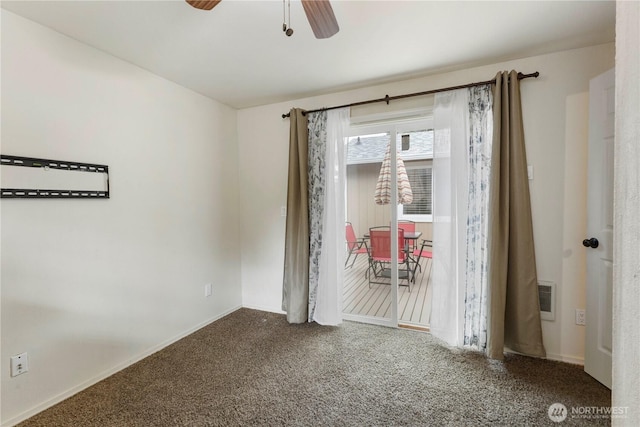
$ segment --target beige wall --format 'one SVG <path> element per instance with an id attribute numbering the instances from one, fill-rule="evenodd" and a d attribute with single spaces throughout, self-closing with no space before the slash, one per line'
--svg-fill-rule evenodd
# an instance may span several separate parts
<path id="1" fill-rule="evenodd" d="M 1 200 L 1 234 L 1 243 L 2 425 L 8 425 L 48 406 L 159 349 L 241 305 L 237 172 L 236 111 L 113 57 L 1 9 L 2 69 L 2 154 L 107 164 L 110 168 L 111 192 L 110 200 Z M 13 378 L 9 377 L 9 356 L 28 351 L 30 372 Z M 213 284 L 213 297 L 204 298 L 204 285 Z"/>
<path id="2" fill-rule="evenodd" d="M 574 164 L 574 156 L 583 157 L 588 142 L 583 138 L 576 140 L 567 127 L 583 129 L 587 119 L 583 112 L 590 79 L 614 66 L 614 44 L 602 45 L 527 58 L 497 64 L 287 102 L 240 110 L 238 114 L 238 128 L 241 184 L 240 206 L 243 240 L 252 242 L 242 248 L 242 282 L 243 304 L 272 311 L 280 311 L 283 261 L 284 219 L 280 215 L 281 207 L 285 205 L 287 182 L 288 121 L 279 118 L 292 107 L 311 108 L 327 105 L 334 105 L 380 97 L 385 94 L 394 95 L 444 87 L 492 78 L 500 70 L 516 69 L 525 73 L 540 71 L 540 78 L 522 81 L 522 98 L 528 161 L 534 168 L 534 179 L 530 181 L 536 252 L 539 279 L 557 283 L 556 321 L 543 321 L 544 343 L 550 358 L 580 363 L 584 356 L 584 327 L 575 325 L 574 314 L 576 308 L 584 308 L 584 279 L 582 271 L 564 267 L 566 263 L 580 264 L 581 251 L 565 251 L 565 227 L 574 227 L 584 221 L 586 208 L 580 199 L 565 193 L 565 180 L 577 183 L 577 187 L 566 191 L 584 191 L 584 167 Z M 391 109 L 414 108 L 419 105 L 419 99 L 413 99 L 391 104 Z M 375 112 L 385 111 L 386 105 L 375 106 Z M 352 115 L 366 114 L 359 110 Z"/>

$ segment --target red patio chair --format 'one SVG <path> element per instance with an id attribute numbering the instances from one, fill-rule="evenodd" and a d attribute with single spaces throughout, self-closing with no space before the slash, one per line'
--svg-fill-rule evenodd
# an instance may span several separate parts
<path id="1" fill-rule="evenodd" d="M 403 229 L 405 233 L 414 233 L 416 230 L 416 225 L 414 221 L 406 220 L 398 220 L 398 227 Z M 414 242 L 410 240 L 407 240 L 407 244 L 409 245 L 409 251 L 411 252 L 416 248 L 413 246 Z"/>
<path id="2" fill-rule="evenodd" d="M 431 240 L 424 239 L 421 246 L 422 247 L 414 249 L 413 256 L 415 260 L 415 264 L 413 272 L 412 279 L 415 284 L 415 278 L 416 272 L 419 267 L 421 272 L 420 262 L 421 258 L 431 258 L 432 260 L 433 255 L 432 250 L 433 252 L 433 245 Z"/>
<path id="3" fill-rule="evenodd" d="M 370 250 L 369 255 L 369 267 L 367 271 L 370 287 L 372 283 L 390 284 L 387 282 L 377 282 L 372 280 L 372 277 L 378 278 L 381 277 L 390 278 L 390 265 L 393 261 L 391 253 L 391 228 L 386 226 L 369 228 L 369 246 Z M 399 279 L 406 279 L 406 284 L 411 292 L 410 284 L 412 271 L 410 267 L 408 254 L 405 247 L 404 230 L 400 228 L 398 230 L 398 256 L 396 262 L 405 266 L 405 268 L 399 272 Z"/>
<path id="4" fill-rule="evenodd" d="M 357 238 L 352 225 L 350 222 L 346 222 L 346 240 L 347 244 L 348 254 L 347 258 L 345 262 L 345 268 L 347 268 L 347 265 L 352 255 L 354 255 L 353 260 L 349 268 L 353 267 L 358 255 L 361 254 L 368 254 L 368 247 L 365 239 L 361 238 Z"/>

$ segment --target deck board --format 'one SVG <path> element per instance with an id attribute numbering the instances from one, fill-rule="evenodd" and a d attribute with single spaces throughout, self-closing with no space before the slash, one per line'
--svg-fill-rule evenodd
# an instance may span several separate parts
<path id="1" fill-rule="evenodd" d="M 369 281 L 365 275 L 368 263 L 366 257 L 359 255 L 353 267 L 345 269 L 345 282 L 343 292 L 343 313 L 355 315 L 390 318 L 391 314 L 391 290 L 389 284 L 372 284 L 369 288 Z M 404 324 L 423 326 L 428 327 L 431 309 L 431 287 L 432 259 L 422 258 L 421 263 L 422 271 L 417 271 L 415 283 L 412 283 L 410 293 L 407 286 L 400 286 L 398 294 L 398 315 L 399 323 Z"/>

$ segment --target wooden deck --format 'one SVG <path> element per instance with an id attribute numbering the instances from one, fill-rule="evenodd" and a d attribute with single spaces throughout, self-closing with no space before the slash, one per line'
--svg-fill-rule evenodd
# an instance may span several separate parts
<path id="1" fill-rule="evenodd" d="M 384 318 L 391 318 L 391 299 L 390 284 L 371 284 L 371 289 L 365 273 L 367 268 L 367 256 L 359 255 L 353 267 L 345 270 L 344 296 L 343 303 L 343 313 L 348 314 Z M 402 286 L 406 281 L 402 280 L 398 293 L 398 318 L 400 324 L 413 326 L 428 327 L 431 309 L 431 295 L 432 289 L 431 282 L 432 260 L 424 257 L 420 263 L 423 271 L 418 270 L 416 276 L 415 283 L 412 283 L 410 293 L 407 286 Z"/>

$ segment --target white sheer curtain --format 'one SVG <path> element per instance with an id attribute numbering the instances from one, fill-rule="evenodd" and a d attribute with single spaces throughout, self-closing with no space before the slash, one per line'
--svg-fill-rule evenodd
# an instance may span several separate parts
<path id="1" fill-rule="evenodd" d="M 310 319 L 322 325 L 339 325 L 342 320 L 342 294 L 344 275 L 345 252 L 344 247 L 345 195 L 346 165 L 346 138 L 348 134 L 350 119 L 350 108 L 327 111 L 326 128 L 326 141 L 324 155 L 324 192 L 322 196 L 323 213 L 322 217 L 321 248 L 318 261 L 318 268 L 317 289 L 315 293 L 315 307 L 310 312 Z"/>
<path id="2" fill-rule="evenodd" d="M 491 86 L 487 85 L 437 94 L 435 100 L 434 115 L 435 141 L 433 171 L 434 187 L 434 210 L 433 299 L 431 325 L 432 333 L 452 345 L 459 346 L 463 345 L 485 350 L 487 343 L 488 236 L 492 133 L 493 128 Z"/>
<path id="3" fill-rule="evenodd" d="M 466 271 L 466 228 L 468 193 L 468 154 L 469 128 L 468 121 L 469 97 L 466 89 L 435 94 L 434 115 L 435 134 L 433 167 L 434 211 L 433 234 L 433 295 L 431 319 L 431 333 L 451 345 L 458 346 L 463 344 L 464 286 Z"/>

